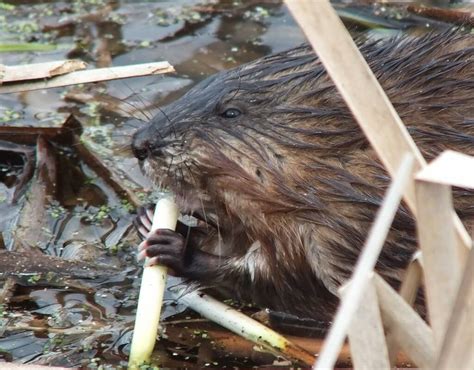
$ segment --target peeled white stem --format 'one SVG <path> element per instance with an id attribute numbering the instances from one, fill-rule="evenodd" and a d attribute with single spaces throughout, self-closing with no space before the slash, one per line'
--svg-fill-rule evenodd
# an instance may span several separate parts
<path id="1" fill-rule="evenodd" d="M 310 353 L 291 342 L 276 332 L 242 313 L 198 290 L 189 290 L 185 284 L 182 283 L 169 290 L 171 290 L 180 303 L 184 303 L 192 309 L 210 320 L 251 341 L 264 348 L 268 351 L 277 355 L 281 355 L 289 360 L 306 365 L 310 365 L 314 363 L 315 357 Z"/>
<path id="2" fill-rule="evenodd" d="M 152 352 L 154 348 L 159 322 L 166 281 L 167 271 L 166 267 L 156 265 L 145 267 L 144 269 L 141 283 L 134 330 L 131 347 L 129 362 L 129 369 L 136 369 L 142 364 L 149 361 Z M 158 229 L 168 229 L 175 230 L 179 212 L 177 207 L 173 200 L 169 198 L 162 198 L 156 205 L 151 231 Z"/>

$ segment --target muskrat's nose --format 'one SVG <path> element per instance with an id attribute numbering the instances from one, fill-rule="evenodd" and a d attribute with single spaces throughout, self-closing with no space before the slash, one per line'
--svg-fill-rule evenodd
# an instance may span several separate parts
<path id="1" fill-rule="evenodd" d="M 149 138 L 147 135 L 145 130 L 138 130 L 138 131 L 134 133 L 131 146 L 132 147 L 132 151 L 136 158 L 140 160 L 145 160 L 148 156 L 149 152 L 150 142 Z"/>

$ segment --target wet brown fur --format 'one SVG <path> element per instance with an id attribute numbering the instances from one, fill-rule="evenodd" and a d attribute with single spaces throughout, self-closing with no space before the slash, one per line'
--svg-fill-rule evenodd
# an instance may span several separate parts
<path id="1" fill-rule="evenodd" d="M 274 309 L 317 318 L 329 317 L 337 303 L 335 296 L 337 287 L 349 277 L 389 182 L 389 178 L 310 46 L 302 46 L 285 52 L 274 54 L 232 70 L 220 73 L 200 83 L 179 100 L 164 108 L 165 115 L 159 115 L 134 138 L 147 146 L 150 155 L 144 167 L 157 182 L 164 182 L 183 197 L 182 208 L 202 208 L 218 225 L 218 230 L 211 229 L 205 241 L 206 248 L 222 256 L 223 263 L 213 278 L 203 283 L 231 287 L 236 296 Z M 474 36 L 451 32 L 440 34 L 431 34 L 417 39 L 402 38 L 364 43 L 359 47 L 428 162 L 447 148 L 474 156 Z M 416 232 L 413 217 L 405 206 L 401 205 L 377 264 L 377 270 L 395 286 L 416 248 Z M 474 192 L 457 189 L 455 193 L 456 210 L 467 227 L 472 227 L 474 220 Z M 243 112 L 237 118 L 223 118 L 222 113 L 233 106 Z"/>

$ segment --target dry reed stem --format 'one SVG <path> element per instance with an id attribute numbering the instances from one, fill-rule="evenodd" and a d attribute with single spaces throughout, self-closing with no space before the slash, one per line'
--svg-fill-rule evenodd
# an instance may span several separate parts
<path id="1" fill-rule="evenodd" d="M 447 325 L 459 285 L 462 267 L 457 253 L 455 231 L 451 221 L 453 212 L 452 203 L 452 194 L 450 186 L 421 181 L 417 185 L 418 215 L 417 229 L 419 241 L 423 255 L 424 265 L 424 276 L 426 291 L 428 311 L 431 325 L 435 336 L 436 350 L 438 350 L 444 337 Z"/>
<path id="2" fill-rule="evenodd" d="M 366 242 L 357 262 L 347 291 L 342 298 L 332 326 L 328 335 L 324 346 L 316 365 L 316 369 L 323 369 L 332 368 L 336 362 L 337 358 L 353 316 L 360 302 L 369 280 L 369 275 L 372 273 L 381 250 L 407 184 L 410 178 L 414 160 L 409 153 L 403 161 L 398 173 L 390 186 L 377 215 Z"/>
<path id="3" fill-rule="evenodd" d="M 422 283 L 423 275 L 423 268 L 421 258 L 421 252 L 418 251 L 414 256 L 414 257 L 407 269 L 399 291 L 400 296 L 411 306 L 413 305 L 416 299 L 417 293 Z M 386 341 L 389 353 L 389 359 L 391 367 L 395 366 L 399 349 L 395 339 L 389 332 L 386 336 Z"/>
<path id="4" fill-rule="evenodd" d="M 371 277 L 365 289 L 365 294 L 358 307 L 351 322 L 348 332 L 349 341 L 353 365 L 356 370 L 390 369 L 390 365 L 381 314 L 373 280 Z"/>
<path id="5" fill-rule="evenodd" d="M 410 305 L 414 304 L 417 296 L 418 289 L 422 283 L 423 275 L 423 267 L 421 257 L 423 256 L 419 250 L 414 256 L 410 264 L 405 272 L 405 275 L 401 285 L 399 293 L 402 298 Z"/>
<path id="6" fill-rule="evenodd" d="M 383 278 L 376 274 L 374 278 L 376 288 L 381 312 L 386 333 L 389 333 L 397 344 L 412 361 L 419 367 L 428 369 L 432 369 L 435 356 L 435 348 L 432 331 L 431 329 L 403 298 L 396 293 Z"/>
<path id="7" fill-rule="evenodd" d="M 474 332 L 473 328 L 474 318 L 474 249 L 471 249 L 464 275 L 451 316 L 446 334 L 440 351 L 435 369 L 462 369 L 469 370 L 474 369 Z"/>
<path id="8" fill-rule="evenodd" d="M 474 157 L 450 151 L 445 151 L 420 172 L 417 177 L 418 227 L 419 240 L 423 254 L 425 282 L 429 314 L 435 337 L 436 349 L 440 350 L 445 337 L 452 311 L 467 258 L 467 249 L 456 247 L 455 229 L 451 222 L 454 212 L 451 185 L 474 189 Z"/>
<path id="9" fill-rule="evenodd" d="M 442 153 L 420 172 L 415 179 L 452 186 L 474 189 L 474 157 L 449 150 L 447 150 Z"/>

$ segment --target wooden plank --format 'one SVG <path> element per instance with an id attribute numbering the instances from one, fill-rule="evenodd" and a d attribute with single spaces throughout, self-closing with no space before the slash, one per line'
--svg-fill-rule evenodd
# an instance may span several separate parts
<path id="1" fill-rule="evenodd" d="M 353 367 L 357 370 L 390 369 L 390 365 L 380 310 L 378 304 L 378 300 L 373 280 L 371 278 L 364 290 L 362 299 L 356 311 L 349 327 L 348 334 L 351 353 L 353 361 Z"/>
<path id="2" fill-rule="evenodd" d="M 424 267 L 424 275 L 428 310 L 437 350 L 440 348 L 459 286 L 462 268 L 461 262 L 456 245 L 456 240 L 454 227 L 451 221 L 453 212 L 452 199 L 452 194 L 450 186 L 422 181 L 417 181 L 418 220 L 417 226 L 419 241 L 423 255 Z"/>
<path id="3" fill-rule="evenodd" d="M 426 165 L 425 161 L 398 115 L 338 16 L 328 0 L 285 0 L 288 7 L 299 24 L 345 101 L 387 170 L 393 177 L 400 165 L 404 154 L 411 153 L 415 159 L 413 174 Z M 453 214 L 455 226 L 460 245 L 470 249 L 469 237 L 458 217 Z M 413 213 L 417 215 L 414 180 L 410 182 L 403 197 Z"/>
<path id="4" fill-rule="evenodd" d="M 412 307 L 414 303 L 419 289 L 422 282 L 423 272 L 421 261 L 421 252 L 418 251 L 407 269 L 399 292 L 401 297 Z M 387 333 L 386 340 L 387 346 L 389 353 L 389 359 L 391 367 L 395 366 L 399 349 L 395 339 L 392 333 Z"/>
<path id="5" fill-rule="evenodd" d="M 436 369 L 442 370 L 455 369 L 461 369 L 470 370 L 474 369 L 474 248 L 470 252 L 469 258 L 453 311 L 451 316 L 446 334 L 437 362 Z"/>
<path id="6" fill-rule="evenodd" d="M 435 347 L 432 330 L 421 318 L 388 284 L 380 276 L 376 274 L 374 280 L 383 322 L 385 327 L 386 333 L 390 333 L 396 343 L 417 366 L 428 369 L 432 368 L 435 361 Z"/>
<path id="7" fill-rule="evenodd" d="M 361 296 L 368 282 L 368 278 L 373 270 L 400 202 L 405 188 L 411 177 L 411 171 L 415 160 L 409 154 L 404 160 L 394 180 L 390 186 L 370 232 L 368 238 L 356 264 L 348 290 L 342 299 L 335 318 L 322 351 L 316 364 L 316 369 L 325 369 L 333 367 L 343 344 L 348 328 L 361 299 Z"/>
<path id="8" fill-rule="evenodd" d="M 19 83 L 11 83 L 0 85 L 0 93 L 10 93 L 65 86 L 83 83 L 113 80 L 117 79 L 135 77 L 153 75 L 173 72 L 174 68 L 167 62 L 158 62 L 154 63 L 149 63 L 116 67 L 94 69 L 90 70 L 78 71 L 63 75 L 58 76 L 45 80 L 33 82 Z"/>

